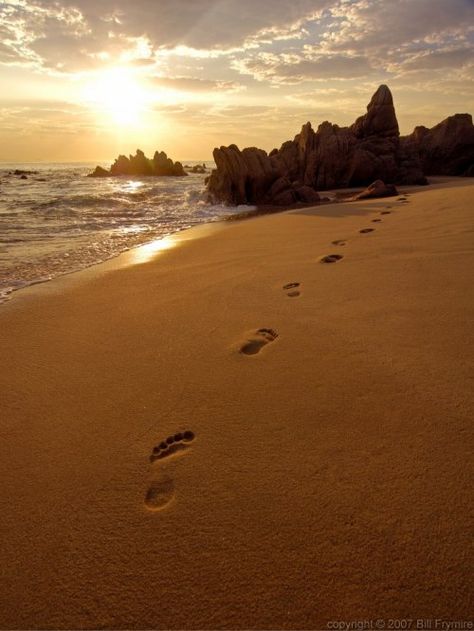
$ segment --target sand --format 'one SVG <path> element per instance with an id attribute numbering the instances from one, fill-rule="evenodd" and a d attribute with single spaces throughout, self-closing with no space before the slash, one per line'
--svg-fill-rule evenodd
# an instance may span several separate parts
<path id="1" fill-rule="evenodd" d="M 323 206 L 186 232 L 146 262 L 152 248 L 138 250 L 105 265 L 17 293 L 0 311 L 1 480 L 0 509 L 0 623 L 2 629 L 325 629 L 336 621 L 408 619 L 466 620 L 472 613 L 472 470 L 473 354 L 473 180 L 439 178 L 428 188 L 407 188 L 408 197 Z"/>

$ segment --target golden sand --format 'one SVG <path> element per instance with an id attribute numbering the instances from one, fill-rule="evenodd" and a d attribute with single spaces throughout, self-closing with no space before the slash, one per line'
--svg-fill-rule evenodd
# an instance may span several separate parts
<path id="1" fill-rule="evenodd" d="M 471 179 L 438 180 L 433 186 L 409 189 L 406 201 L 392 198 L 298 210 L 223 226 L 197 239 L 192 230 L 160 252 L 137 250 L 107 265 L 20 292 L 0 310 L 1 481 L 0 509 L 0 628 L 229 629 L 318 629 L 334 621 L 416 618 L 464 620 L 472 614 L 472 470 L 473 354 L 473 185 Z"/>

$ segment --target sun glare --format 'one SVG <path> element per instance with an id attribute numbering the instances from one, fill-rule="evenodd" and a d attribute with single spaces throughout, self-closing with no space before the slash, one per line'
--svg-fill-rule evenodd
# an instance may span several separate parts
<path id="1" fill-rule="evenodd" d="M 148 104 L 151 100 L 151 96 L 147 91 L 145 87 L 129 68 L 112 68 L 98 74 L 90 81 L 86 85 L 84 89 L 84 100 L 99 113 L 117 125 L 130 126 L 138 126 L 142 121 Z"/>

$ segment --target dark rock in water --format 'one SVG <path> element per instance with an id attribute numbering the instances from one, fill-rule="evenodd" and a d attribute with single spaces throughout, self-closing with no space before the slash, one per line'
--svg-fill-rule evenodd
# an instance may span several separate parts
<path id="1" fill-rule="evenodd" d="M 169 158 L 167 157 L 166 153 L 156 151 L 154 155 L 153 162 L 153 175 L 183 176 L 187 175 L 183 168 L 182 164 L 179 162 L 174 162 Z"/>
<path id="2" fill-rule="evenodd" d="M 352 200 L 358 200 L 376 198 L 386 197 L 399 195 L 398 191 L 394 185 L 387 185 L 381 180 L 376 180 L 363 191 L 355 195 L 350 198 Z"/>
<path id="3" fill-rule="evenodd" d="M 88 174 L 88 177 L 110 177 L 111 173 L 105 169 L 97 165 L 95 169 L 92 173 Z"/>
<path id="4" fill-rule="evenodd" d="M 109 172 L 98 165 L 95 170 L 87 176 L 92 177 L 101 177 L 126 175 L 133 176 L 183 176 L 187 175 L 180 162 L 174 162 L 163 152 L 156 151 L 152 160 L 146 157 L 143 151 L 137 149 L 136 154 L 128 157 L 120 154 L 111 167 Z"/>
<path id="5" fill-rule="evenodd" d="M 192 173 L 204 174 L 208 171 L 204 163 L 202 165 L 200 164 L 192 166 L 187 165 L 186 164 L 184 168 L 189 172 Z"/>
<path id="6" fill-rule="evenodd" d="M 28 180 L 27 175 L 24 175 L 24 174 L 20 176 L 20 179 L 26 180 L 27 178 Z"/>
<path id="7" fill-rule="evenodd" d="M 315 133 L 310 122 L 305 124 L 293 141 L 287 141 L 278 150 L 274 148 L 268 156 L 262 149 L 247 148 L 240 151 L 236 145 L 216 148 L 213 153 L 217 168 L 213 170 L 207 184 L 208 195 L 211 200 L 233 204 L 258 203 L 278 203 L 289 205 L 297 201 L 312 203 L 318 201 L 316 191 L 338 187 L 365 186 L 376 180 L 404 184 L 422 184 L 426 183 L 417 149 L 413 143 L 401 140 L 391 93 L 387 86 L 382 84 L 374 94 L 367 108 L 367 113 L 357 119 L 352 126 L 343 128 L 324 121 Z"/>
<path id="8" fill-rule="evenodd" d="M 474 127 L 471 114 L 456 114 L 449 117 L 430 129 L 423 126 L 416 127 L 411 135 L 404 138 L 405 142 L 410 144 L 418 151 L 424 171 L 428 175 L 437 175 L 472 176 L 474 172 Z"/>

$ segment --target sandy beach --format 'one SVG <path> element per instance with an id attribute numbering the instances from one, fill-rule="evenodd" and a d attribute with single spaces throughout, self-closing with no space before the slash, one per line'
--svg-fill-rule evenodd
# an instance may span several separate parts
<path id="1" fill-rule="evenodd" d="M 407 619 L 467 620 L 472 614 L 472 488 L 473 341 L 472 336 L 474 255 L 472 205 L 474 186 L 471 178 L 432 178 L 429 187 L 401 187 L 402 197 L 306 208 L 182 233 L 153 255 L 153 247 L 137 250 L 101 266 L 22 291 L 0 309 L 0 388 L 2 423 L 0 518 L 0 627 L 6 629 L 327 629 L 335 621 L 384 620 Z"/>

